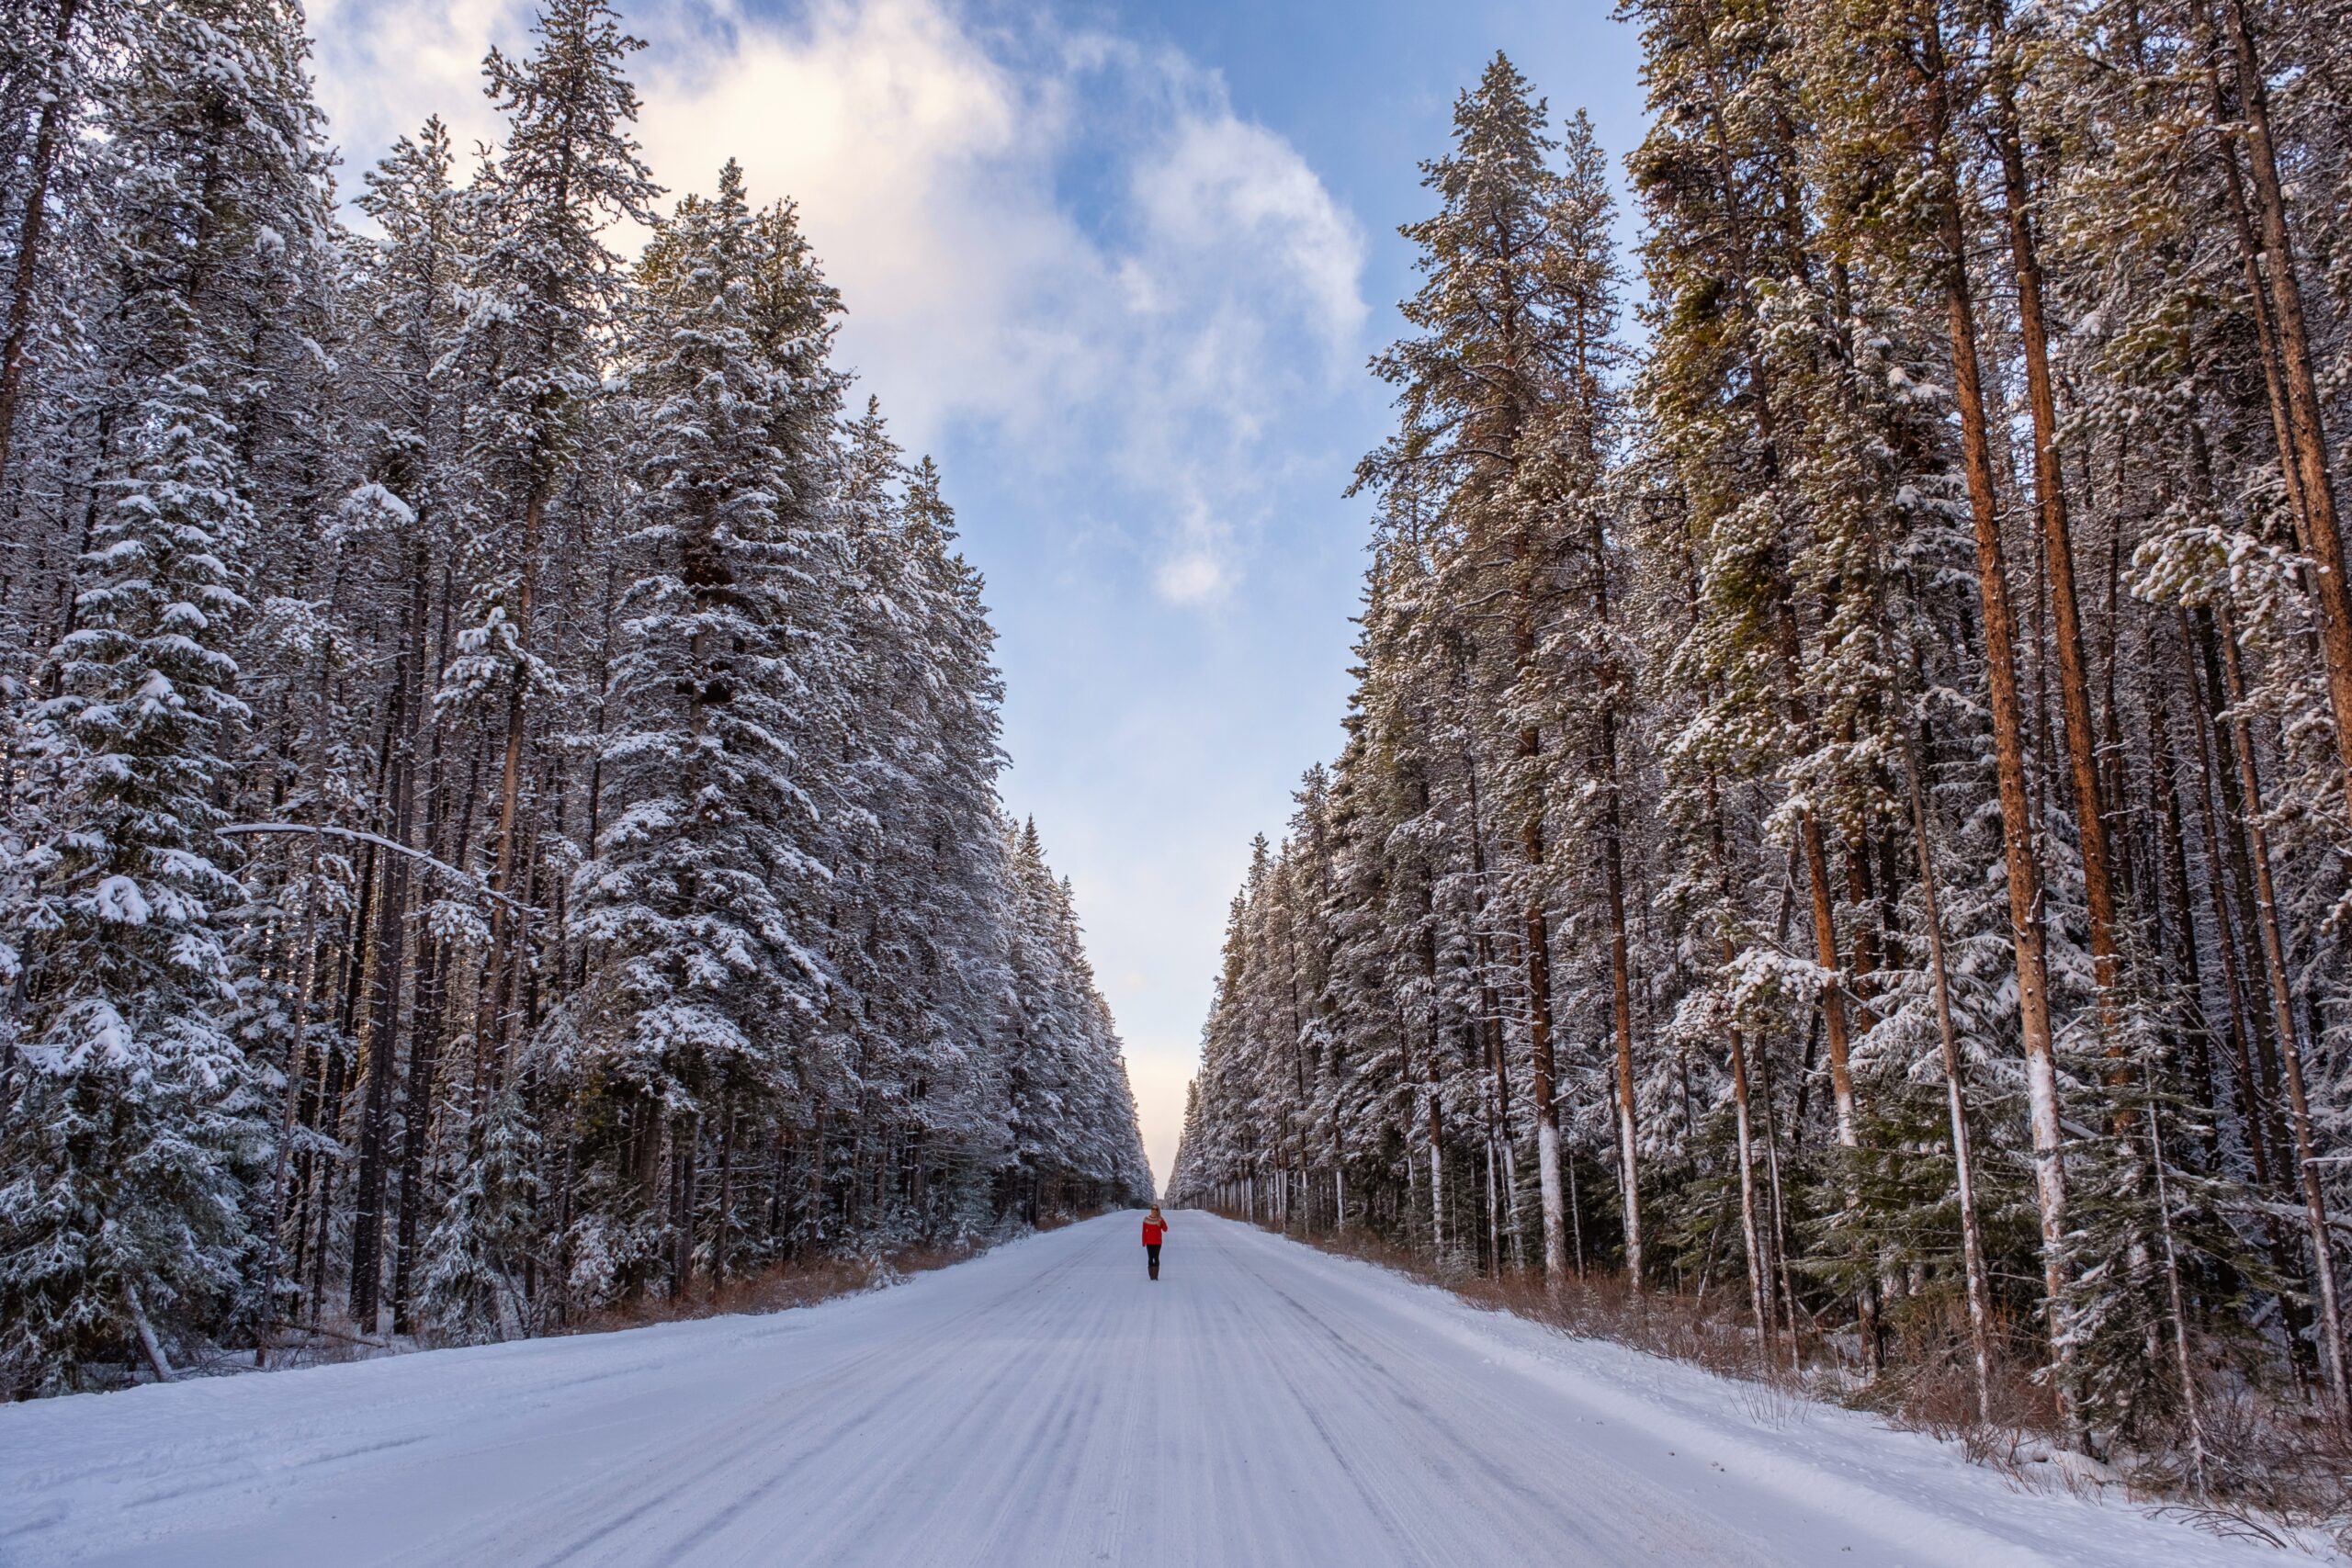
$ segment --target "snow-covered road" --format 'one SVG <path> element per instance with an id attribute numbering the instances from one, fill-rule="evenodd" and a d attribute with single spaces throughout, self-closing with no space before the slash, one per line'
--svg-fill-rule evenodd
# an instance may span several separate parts
<path id="1" fill-rule="evenodd" d="M 2120 1506 L 2016 1490 L 1931 1442 L 1834 1409 L 1780 1406 L 1694 1371 L 1473 1311 L 1441 1292 L 1226 1221 L 1175 1214 L 1162 1282 L 1146 1280 L 1134 1215 L 1117 1215 L 1038 1236 L 886 1292 L 768 1317 L 737 1317 L 0 1407 L 0 1562 L 205 1565 L 876 1564 L 2113 1564 L 2149 1568 L 2280 1561 Z"/>

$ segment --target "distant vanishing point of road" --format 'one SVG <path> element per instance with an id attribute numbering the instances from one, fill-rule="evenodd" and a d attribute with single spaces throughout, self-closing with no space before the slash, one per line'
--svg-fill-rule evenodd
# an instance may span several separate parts
<path id="1" fill-rule="evenodd" d="M 2204 1568 L 2280 1560 L 2117 1505 L 2015 1488 L 1933 1442 L 1842 1411 L 1775 1400 L 1691 1370 L 1472 1310 L 1442 1293 L 1233 1223 L 1174 1213 L 1162 1281 L 1147 1280 L 1135 1215 L 1114 1215 L 1028 1239 L 887 1291 L 794 1312 L 435 1353 L 0 1407 L 0 1563 L 245 1568 L 727 1564 L 1246 1565 L 1989 1564 Z"/>

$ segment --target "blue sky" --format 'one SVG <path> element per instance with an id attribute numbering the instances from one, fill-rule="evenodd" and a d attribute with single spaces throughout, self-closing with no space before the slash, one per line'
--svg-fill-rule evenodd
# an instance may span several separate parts
<path id="1" fill-rule="evenodd" d="M 740 158 L 755 197 L 791 195 L 848 308 L 841 348 L 910 450 L 937 455 L 1001 633 L 1012 809 L 1036 818 L 1054 863 L 1072 879 L 1101 981 L 1121 1024 L 1155 1169 L 1167 1174 L 1230 897 L 1256 831 L 1280 836 L 1298 774 L 1337 750 L 1367 508 L 1342 496 L 1354 462 L 1388 427 L 1387 398 L 1363 363 L 1400 328 L 1394 306 L 1416 276 L 1396 226 L 1427 211 L 1416 163 L 1445 146 L 1452 101 L 1500 47 L 1562 113 L 1584 106 L 1613 160 L 1640 134 L 1636 39 L 1599 0 L 1014 6 L 986 0 L 619 0 L 649 50 L 638 61 L 648 157 L 673 189 L 706 188 L 724 158 Z M 488 44 L 522 42 L 530 7 L 503 0 L 321 0 L 311 7 L 319 83 L 353 185 L 391 137 L 439 111 L 465 142 L 495 133 L 477 70 Z"/>

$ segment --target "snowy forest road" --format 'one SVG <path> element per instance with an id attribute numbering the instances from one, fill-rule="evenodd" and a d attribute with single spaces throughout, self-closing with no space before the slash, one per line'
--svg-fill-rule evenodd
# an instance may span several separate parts
<path id="1" fill-rule="evenodd" d="M 888 1291 L 765 1317 L 734 1317 L 0 1406 L 0 1562 L 215 1565 L 893 1564 L 2222 1564 L 2278 1560 L 2120 1506 L 2014 1488 L 1934 1443 L 1843 1411 L 1777 1403 L 1699 1371 L 1470 1309 L 1441 1292 L 1234 1223 L 1175 1214 L 1161 1282 L 1147 1281 L 1133 1215 L 1113 1215 L 1023 1241 Z"/>

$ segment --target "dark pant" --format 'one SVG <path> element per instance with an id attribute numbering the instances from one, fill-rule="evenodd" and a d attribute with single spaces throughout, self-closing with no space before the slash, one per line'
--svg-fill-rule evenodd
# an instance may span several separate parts
<path id="1" fill-rule="evenodd" d="M 1161 1244 L 1158 1243 L 1147 1243 L 1146 1247 L 1149 1276 L 1153 1280 L 1159 1277 Z"/>

